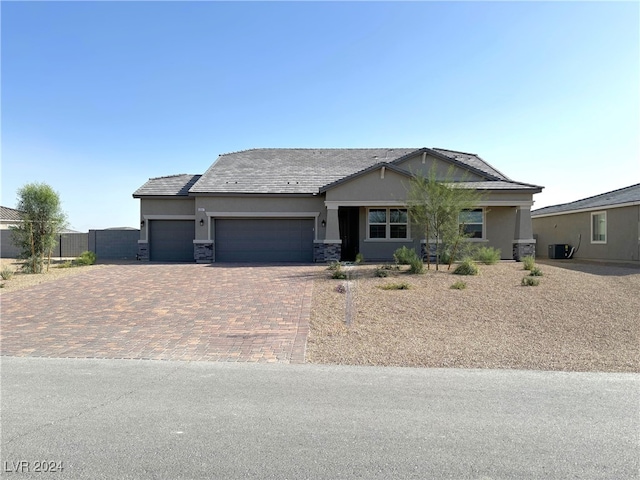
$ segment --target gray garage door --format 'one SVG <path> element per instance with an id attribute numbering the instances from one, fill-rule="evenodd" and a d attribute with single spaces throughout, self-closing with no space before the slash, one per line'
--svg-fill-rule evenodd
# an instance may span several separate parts
<path id="1" fill-rule="evenodd" d="M 178 262 L 194 262 L 194 250 L 193 241 L 195 237 L 195 225 L 193 220 L 151 220 L 149 226 L 149 252 L 151 261 Z"/>
<path id="2" fill-rule="evenodd" d="M 217 219 L 215 223 L 215 262 L 298 262 L 302 263 L 313 262 L 314 219 Z"/>

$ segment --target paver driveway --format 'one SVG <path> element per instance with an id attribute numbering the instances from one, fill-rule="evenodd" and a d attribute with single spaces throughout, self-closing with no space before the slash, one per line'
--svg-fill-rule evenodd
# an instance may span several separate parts
<path id="1" fill-rule="evenodd" d="M 308 331 L 313 282 L 318 266 L 257 266 L 174 264 L 133 264 L 129 265 L 113 265 L 2 295 L 1 354 L 15 356 L 116 358 L 285 362 L 302 363 Z"/>

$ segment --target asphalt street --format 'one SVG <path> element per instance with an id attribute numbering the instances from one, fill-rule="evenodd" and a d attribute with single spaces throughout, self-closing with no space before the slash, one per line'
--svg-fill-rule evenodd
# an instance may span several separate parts
<path id="1" fill-rule="evenodd" d="M 507 479 L 574 478 L 639 479 L 640 376 L 632 374 L 618 374 L 442 369 L 428 369 L 232 363 L 1 357 L 0 363 L 1 397 L 1 465 L 3 478 L 110 479 Z"/>

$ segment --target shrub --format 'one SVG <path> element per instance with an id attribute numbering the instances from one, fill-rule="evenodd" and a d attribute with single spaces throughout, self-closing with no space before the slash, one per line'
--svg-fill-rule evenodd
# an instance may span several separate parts
<path id="1" fill-rule="evenodd" d="M 499 261 L 501 257 L 501 250 L 491 247 L 480 247 L 475 253 L 475 259 L 480 262 L 487 265 L 491 265 L 495 264 Z"/>
<path id="2" fill-rule="evenodd" d="M 523 277 L 522 282 L 521 281 L 522 286 L 538 286 L 539 284 L 539 279 L 534 277 L 529 276 L 527 277 Z"/>
<path id="3" fill-rule="evenodd" d="M 336 267 L 333 270 L 333 272 L 331 276 L 332 279 L 345 279 L 347 278 L 347 274 L 342 268 L 340 263 L 338 263 Z"/>
<path id="4" fill-rule="evenodd" d="M 326 270 L 333 271 L 341 268 L 342 264 L 338 261 L 333 261 L 329 263 Z"/>
<path id="5" fill-rule="evenodd" d="M 395 260 L 397 264 L 404 265 L 411 265 L 411 261 L 415 259 L 419 259 L 418 255 L 414 249 L 408 249 L 405 245 L 395 251 L 393 255 Z"/>
<path id="6" fill-rule="evenodd" d="M 0 273 L 0 277 L 4 280 L 8 280 L 12 278 L 14 273 L 13 270 L 7 267 L 4 267 Z"/>
<path id="7" fill-rule="evenodd" d="M 29 274 L 43 273 L 44 265 L 44 261 L 42 257 L 36 256 L 29 256 L 31 257 L 24 258 L 21 267 L 20 267 L 22 272 Z"/>
<path id="8" fill-rule="evenodd" d="M 457 275 L 478 275 L 479 271 L 477 266 L 474 261 L 470 258 L 466 258 L 456 267 L 453 273 Z"/>
<path id="9" fill-rule="evenodd" d="M 378 286 L 378 288 L 385 290 L 407 290 L 411 288 L 411 285 L 407 282 L 400 282 L 398 283 L 389 283 Z"/>
<path id="10" fill-rule="evenodd" d="M 454 289 L 461 290 L 465 289 L 467 285 L 466 282 L 462 281 L 457 281 L 449 288 Z"/>
<path id="11" fill-rule="evenodd" d="M 374 275 L 377 277 L 382 277 L 380 278 L 387 277 L 388 277 L 389 273 L 389 269 L 387 269 L 383 266 L 384 267 L 377 267 L 374 271 Z"/>
<path id="12" fill-rule="evenodd" d="M 58 265 L 57 264 L 57 268 L 70 268 L 74 266 L 73 262 L 69 261 L 66 261 L 62 263 Z"/>
<path id="13" fill-rule="evenodd" d="M 418 258 L 416 254 L 416 257 L 411 259 L 410 264 L 409 273 L 414 274 L 419 274 L 423 273 L 424 269 L 424 264 L 422 260 L 423 259 Z"/>
<path id="14" fill-rule="evenodd" d="M 522 257 L 523 266 L 524 270 L 531 270 L 535 265 L 535 260 L 533 256 L 526 256 Z"/>
<path id="15" fill-rule="evenodd" d="M 355 258 L 355 264 L 360 264 L 364 263 L 364 258 L 362 254 L 360 253 L 358 253 Z"/>
<path id="16" fill-rule="evenodd" d="M 96 261 L 96 255 L 94 252 L 88 251 L 83 251 L 80 256 L 75 259 L 75 263 L 78 265 L 84 266 L 89 265 L 93 265 Z"/>
<path id="17" fill-rule="evenodd" d="M 530 276 L 537 277 L 543 276 L 543 273 L 540 268 L 534 266 L 530 271 Z"/>

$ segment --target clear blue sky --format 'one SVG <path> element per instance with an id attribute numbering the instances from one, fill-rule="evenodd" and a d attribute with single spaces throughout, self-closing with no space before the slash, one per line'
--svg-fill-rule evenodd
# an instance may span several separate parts
<path id="1" fill-rule="evenodd" d="M 476 153 L 513 179 L 545 186 L 543 193 L 535 196 L 535 208 L 573 200 L 640 182 L 640 8 L 638 2 L 469 2 L 349 3 L 201 2 L 1 2 L 2 206 L 15 207 L 17 188 L 31 181 L 46 182 L 59 192 L 72 229 L 138 226 L 139 204 L 130 195 L 150 177 L 181 173 L 203 173 L 220 153 L 262 147 L 439 147 Z"/>

